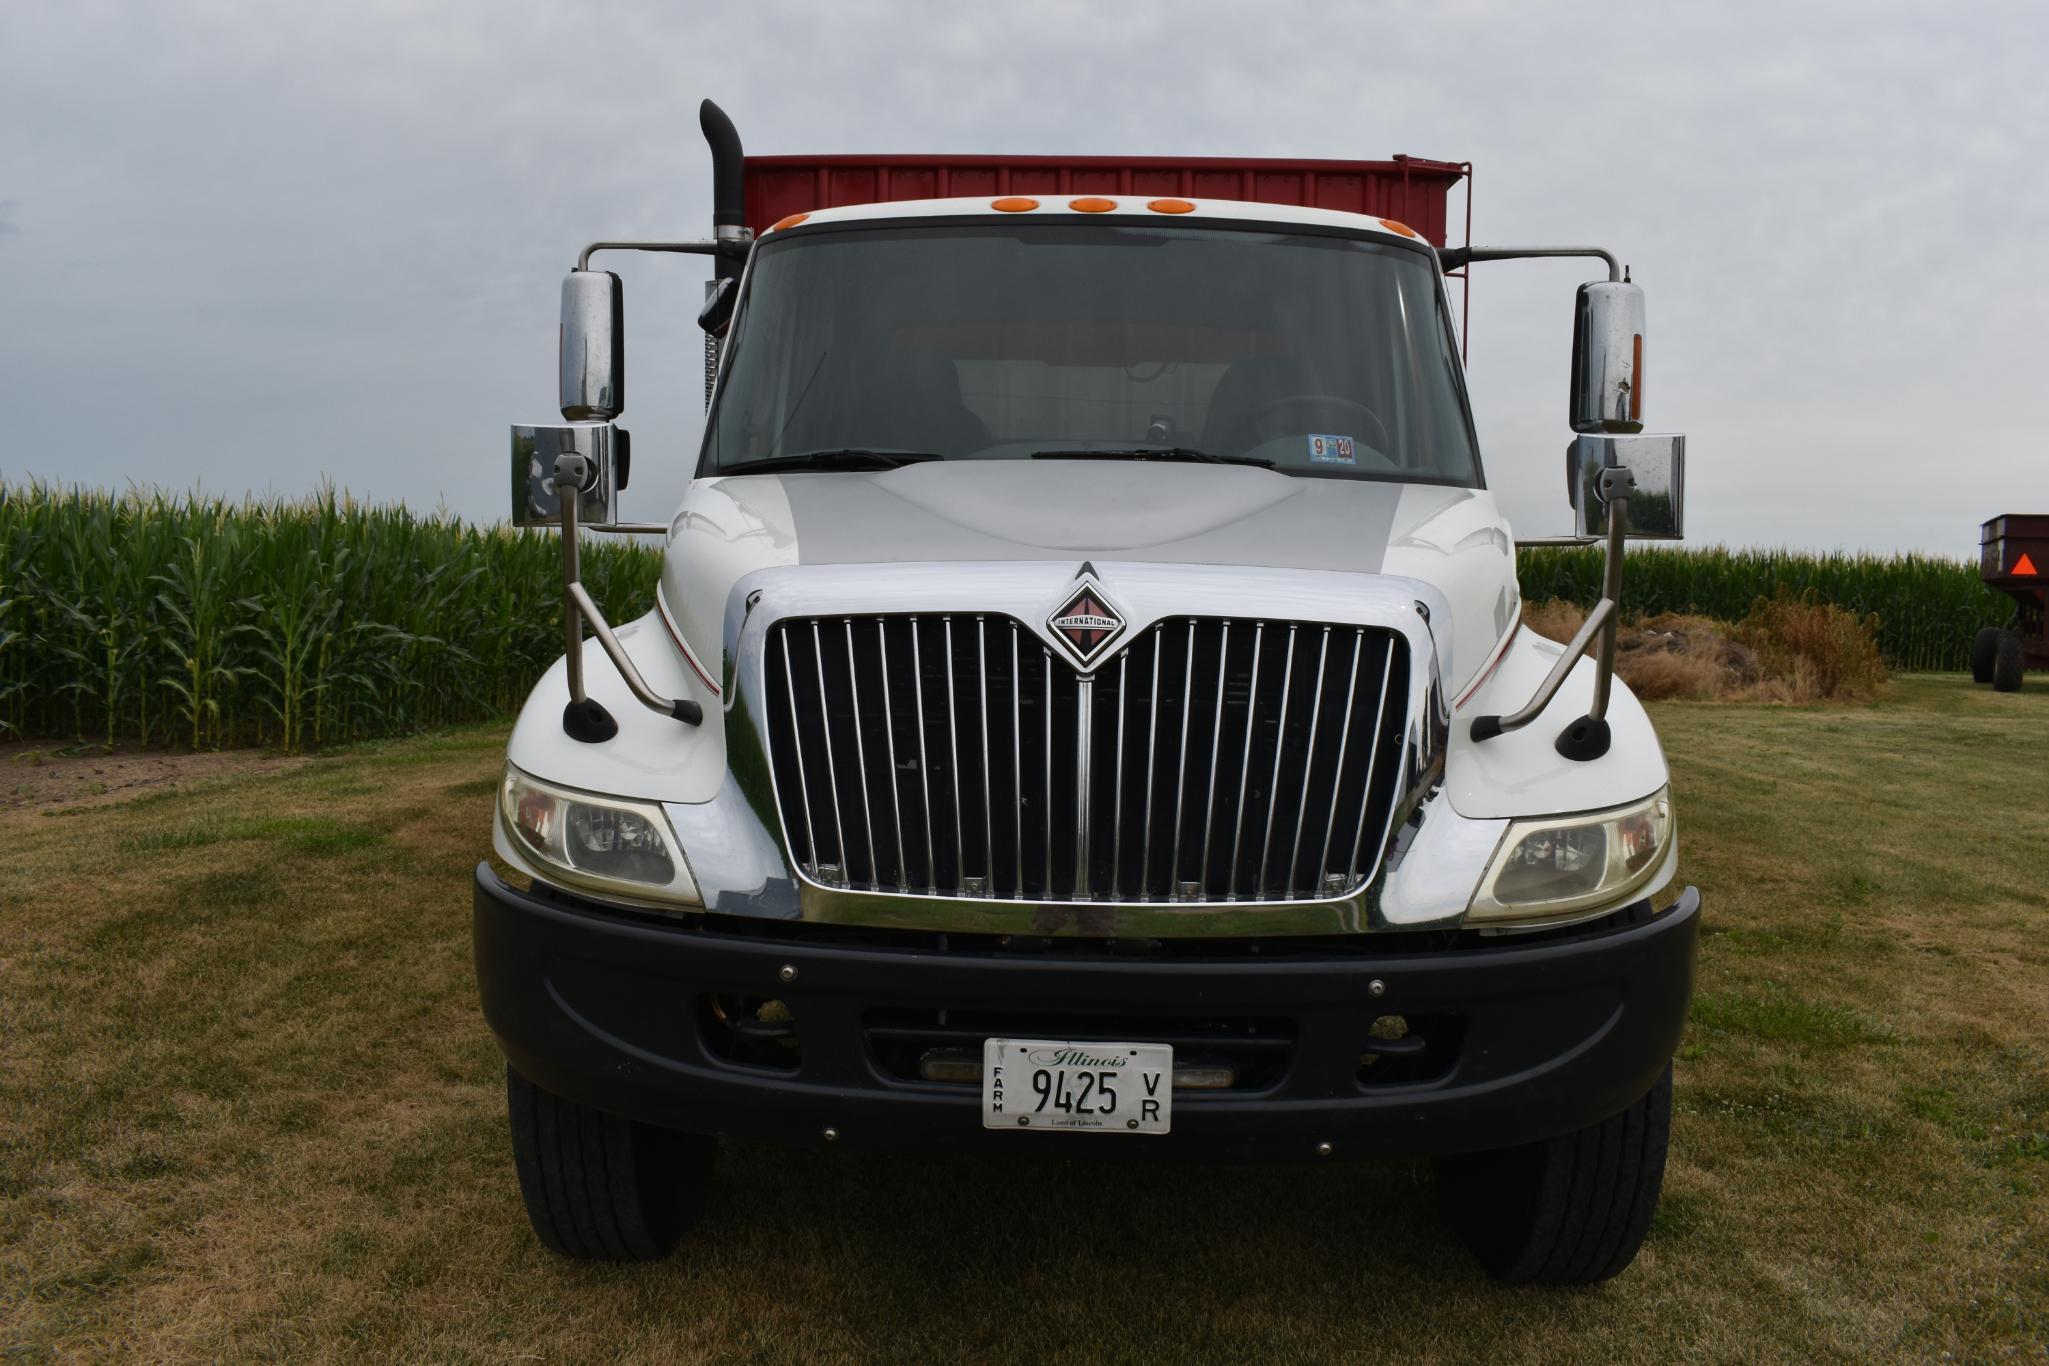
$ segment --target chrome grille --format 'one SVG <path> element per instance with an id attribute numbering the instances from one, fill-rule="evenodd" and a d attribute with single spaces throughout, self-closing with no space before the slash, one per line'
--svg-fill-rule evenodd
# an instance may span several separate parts
<path id="1" fill-rule="evenodd" d="M 1407 708 L 1406 644 L 1397 633 L 1370 627 L 1181 617 L 1155 624 L 1086 676 L 1007 616 L 937 615 L 787 619 L 769 629 L 766 662 L 768 748 L 791 855 L 815 882 L 863 890 L 1044 900 L 1171 901 L 1268 900 L 1345 895 L 1376 872 L 1398 796 Z"/>

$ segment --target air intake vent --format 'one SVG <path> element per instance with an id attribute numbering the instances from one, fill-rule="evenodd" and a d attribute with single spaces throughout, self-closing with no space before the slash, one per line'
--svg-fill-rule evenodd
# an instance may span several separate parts
<path id="1" fill-rule="evenodd" d="M 1050 901 L 1252 901 L 1333 897 L 1353 891 L 1376 872 L 1397 798 L 1408 699 L 1405 644 L 1395 632 L 1345 625 L 1183 618 L 1156 624 L 1086 677 L 1010 618 L 977 616 L 790 619 L 771 628 L 767 645 L 768 741 L 784 827 L 794 859 L 815 882 L 863 890 Z"/>

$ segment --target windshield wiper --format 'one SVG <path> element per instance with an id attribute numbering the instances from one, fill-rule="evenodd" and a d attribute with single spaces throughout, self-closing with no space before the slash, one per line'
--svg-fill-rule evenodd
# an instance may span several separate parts
<path id="1" fill-rule="evenodd" d="M 1223 455 L 1183 446 L 1053 449 L 1038 450 L 1032 453 L 1033 459 L 1107 459 L 1152 460 L 1243 465 L 1274 469 L 1276 462 L 1258 457 Z"/>
<path id="2" fill-rule="evenodd" d="M 848 447 L 815 450 L 735 463 L 721 468 L 720 474 L 737 475 L 806 469 L 821 470 L 888 470 L 907 465 L 944 459 L 943 455 L 933 452 Z"/>

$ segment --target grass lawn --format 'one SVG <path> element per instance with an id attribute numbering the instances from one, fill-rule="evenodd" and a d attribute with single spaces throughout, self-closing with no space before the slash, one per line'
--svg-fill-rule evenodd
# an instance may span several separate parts
<path id="1" fill-rule="evenodd" d="M 542 1252 L 524 1224 L 504 1135 L 501 1061 L 476 1009 L 469 953 L 469 873 L 486 840 L 503 730 L 467 730 L 64 814 L 0 812 L 0 1350 L 13 1355 L 941 1360 L 1277 1360 L 2042 1358 L 2049 1314 L 2049 686 L 2002 696 L 1945 675 L 1899 680 L 1878 705 L 1843 709 L 1669 704 L 1655 709 L 1677 777 L 1684 874 L 1708 901 L 1698 995 L 1680 1057 L 1672 1166 L 1652 1239 L 1631 1271 L 1591 1292 L 1500 1290 L 1437 1224 L 1425 1165 L 1343 1164 L 1262 1169 L 806 1155 L 729 1144 L 708 1222 L 669 1263 L 628 1268 L 569 1265 Z"/>

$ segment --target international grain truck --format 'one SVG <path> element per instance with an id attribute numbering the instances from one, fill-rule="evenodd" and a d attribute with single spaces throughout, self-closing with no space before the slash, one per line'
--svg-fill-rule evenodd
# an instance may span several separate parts
<path id="1" fill-rule="evenodd" d="M 539 1239 L 569 1257 L 657 1258 L 700 1217 L 722 1137 L 839 1150 L 1287 1161 L 1429 1156 L 1448 1218 L 1492 1274 L 1513 1282 L 1596 1282 L 1632 1261 L 1658 1202 L 1671 1116 L 1672 1059 L 1688 1009 L 1701 898 L 1674 887 L 1679 843 L 1668 769 L 1649 719 L 1612 670 L 1625 538 L 1680 533 L 1684 439 L 1644 431 L 1644 296 L 1606 249 L 1446 246 L 1448 190 L 1471 170 L 1461 163 L 998 157 L 744 157 L 732 124 L 707 101 L 715 229 L 705 241 L 592 243 L 562 289 L 559 422 L 511 429 L 513 520 L 561 535 L 565 656 L 537 684 L 511 735 L 489 862 L 475 870 L 474 943 L 484 1014 L 507 1059 L 512 1164 Z M 1565 647 L 1522 627 L 1514 533 L 1487 488 L 1449 291 L 1478 262 L 1542 255 L 1597 262 L 1575 297 L 1565 479 L 1575 542 L 1605 546 L 1605 596 Z M 621 280 L 591 259 L 636 250 L 704 255 L 707 413 L 692 480 L 668 523 L 628 522 Z M 638 618 L 610 625 L 578 576 L 583 532 L 663 537 L 660 585 Z M 639 468 L 693 457 L 642 445 Z"/>

